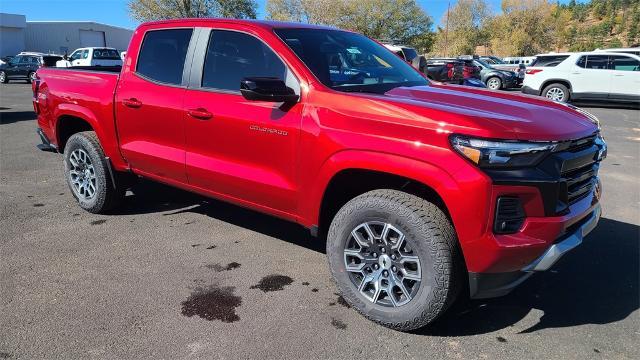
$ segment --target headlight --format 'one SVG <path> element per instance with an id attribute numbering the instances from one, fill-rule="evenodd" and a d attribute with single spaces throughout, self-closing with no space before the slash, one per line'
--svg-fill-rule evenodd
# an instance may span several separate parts
<path id="1" fill-rule="evenodd" d="M 511 141 L 489 140 L 473 138 L 457 135 L 453 135 L 450 139 L 452 145 L 454 149 L 480 167 L 485 168 L 526 167 L 535 165 L 547 155 L 554 150 L 557 144 L 553 142 L 527 142 Z"/>

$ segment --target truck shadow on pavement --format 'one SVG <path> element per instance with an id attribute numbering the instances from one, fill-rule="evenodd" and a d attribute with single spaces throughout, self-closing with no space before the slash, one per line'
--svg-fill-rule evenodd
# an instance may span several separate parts
<path id="1" fill-rule="evenodd" d="M 23 121 L 33 120 L 37 118 L 33 111 L 4 111 L 6 110 L 10 110 L 10 108 L 6 108 L 2 107 L 0 110 L 4 110 L 0 114 L 0 124 L 8 124 Z"/>
<path id="2" fill-rule="evenodd" d="M 518 333 L 531 333 L 542 329 L 571 327 L 588 324 L 606 324 L 624 320 L 640 307 L 639 278 L 640 226 L 605 218 L 602 218 L 596 228 L 577 249 L 570 252 L 549 271 L 543 273 L 535 274 L 510 294 L 500 298 L 485 300 L 473 300 L 456 304 L 444 317 L 429 327 L 417 332 L 426 335 L 449 336 L 464 336 L 488 333 L 514 325 L 525 318 L 535 308 L 543 313 L 539 320 L 531 319 L 531 325 L 519 324 L 517 328 L 526 327 Z"/>
<path id="3" fill-rule="evenodd" d="M 308 230 L 297 224 L 244 208 L 150 181 L 142 180 L 140 184 L 134 186 L 132 190 L 133 196 L 127 196 L 124 204 L 112 215 L 127 215 L 164 212 L 163 215 L 168 216 L 184 213 L 191 213 L 200 214 L 272 237 L 321 253 L 325 253 L 324 243 L 313 238 Z"/>
<path id="4" fill-rule="evenodd" d="M 489 333 L 512 326 L 523 329 L 518 333 L 531 333 L 542 329 L 570 327 L 588 324 L 606 324 L 624 320 L 640 307 L 640 258 L 640 226 L 605 218 L 602 218 L 596 228 L 577 249 L 569 253 L 549 271 L 534 275 L 509 295 L 497 299 L 459 301 L 436 323 L 414 333 L 430 336 L 466 336 Z M 236 206 L 149 181 L 144 180 L 132 189 L 134 196 L 128 196 L 125 203 L 115 215 L 127 214 L 162 213 L 166 216 L 184 213 L 199 214 L 257 232 L 321 253 L 325 253 L 324 242 L 310 236 L 309 231 L 296 224 Z M 527 324 L 519 324 L 534 308 L 544 314 L 538 319 L 534 316 L 527 320 Z"/>

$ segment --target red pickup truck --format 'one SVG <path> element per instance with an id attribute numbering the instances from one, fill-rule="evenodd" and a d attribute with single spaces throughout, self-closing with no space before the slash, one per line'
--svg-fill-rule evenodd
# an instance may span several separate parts
<path id="1" fill-rule="evenodd" d="M 598 167 L 607 150 L 595 117 L 577 108 L 535 97 L 434 83 L 381 45 L 360 34 L 324 27 L 262 21 L 183 19 L 142 24 L 134 33 L 122 69 L 118 73 L 93 69 L 40 69 L 32 86 L 42 149 L 63 152 L 66 180 L 81 208 L 96 214 L 117 207 L 133 177 L 144 177 L 297 222 L 326 244 L 329 267 L 339 290 L 349 304 L 371 320 L 398 330 L 417 329 L 440 317 L 457 297 L 483 298 L 504 295 L 534 272 L 546 270 L 566 252 L 579 245 L 600 218 Z"/>

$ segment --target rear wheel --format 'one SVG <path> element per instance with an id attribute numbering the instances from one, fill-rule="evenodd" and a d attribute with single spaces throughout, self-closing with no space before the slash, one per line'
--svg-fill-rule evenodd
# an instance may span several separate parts
<path id="1" fill-rule="evenodd" d="M 487 80 L 486 84 L 488 88 L 494 90 L 498 90 L 502 88 L 502 82 L 500 78 L 498 77 L 492 77 Z"/>
<path id="2" fill-rule="evenodd" d="M 418 197 L 399 191 L 386 189 L 368 192 L 353 199 L 340 209 L 331 224 L 327 240 L 327 254 L 332 275 L 344 299 L 365 317 L 384 326 L 403 331 L 413 330 L 429 324 L 446 311 L 456 297 L 461 284 L 459 256 L 455 233 L 447 217 L 437 206 Z"/>
<path id="3" fill-rule="evenodd" d="M 8 83 L 9 81 L 8 77 L 7 76 L 6 72 L 2 71 L 0 71 L 0 83 Z"/>
<path id="4" fill-rule="evenodd" d="M 548 99 L 558 102 L 563 102 L 563 103 L 568 101 L 570 97 L 570 92 L 568 88 L 564 85 L 559 83 L 554 83 L 544 88 L 542 95 Z"/>
<path id="5" fill-rule="evenodd" d="M 113 183 L 105 156 L 94 131 L 78 132 L 71 136 L 67 142 L 64 151 L 64 158 L 65 172 L 68 185 L 73 195 L 83 209 L 92 213 L 103 213 L 117 206 L 123 198 L 126 190 Z"/>
<path id="6" fill-rule="evenodd" d="M 28 75 L 27 81 L 28 83 L 32 83 L 32 82 L 36 81 L 36 73 L 34 72 L 29 72 Z"/>

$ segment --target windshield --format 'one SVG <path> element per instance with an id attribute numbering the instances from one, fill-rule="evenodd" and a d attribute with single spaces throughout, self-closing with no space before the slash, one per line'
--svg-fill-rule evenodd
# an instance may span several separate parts
<path id="1" fill-rule="evenodd" d="M 427 80 L 411 66 L 379 44 L 360 34 L 335 30 L 313 29 L 291 29 L 276 29 L 275 33 L 287 44 L 323 84 L 337 91 L 383 93 L 397 87 L 408 86 L 428 85 Z"/>
<path id="2" fill-rule="evenodd" d="M 484 61 L 480 59 L 476 59 L 476 62 L 482 66 L 489 69 L 493 69 L 492 65 L 491 65 Z"/>
<path id="3" fill-rule="evenodd" d="M 116 60 L 120 60 L 121 59 L 119 53 L 114 49 L 94 49 L 93 58 L 96 59 Z"/>
<path id="4" fill-rule="evenodd" d="M 487 58 L 482 58 L 482 60 L 483 60 L 490 63 L 491 64 L 506 64 L 506 62 L 505 62 L 500 59 L 496 57 L 489 57 Z"/>

